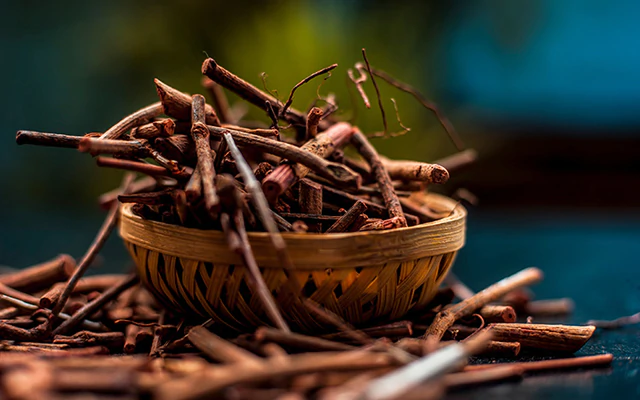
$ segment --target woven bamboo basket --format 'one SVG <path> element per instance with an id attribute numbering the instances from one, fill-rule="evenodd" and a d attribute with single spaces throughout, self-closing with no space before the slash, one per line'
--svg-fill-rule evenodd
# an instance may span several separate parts
<path id="1" fill-rule="evenodd" d="M 365 322 L 395 320 L 410 312 L 419 311 L 429 303 L 452 264 L 458 251 L 464 244 L 466 210 L 450 199 L 439 195 L 427 194 L 418 199 L 437 211 L 453 211 L 448 217 L 416 226 L 385 231 L 326 234 L 304 234 L 282 233 L 296 270 L 283 270 L 266 232 L 249 233 L 249 239 L 266 284 L 272 292 L 288 323 L 298 331 L 317 332 L 326 328 L 301 302 L 296 290 L 355 325 Z M 258 326 L 270 324 L 262 308 L 259 297 L 248 282 L 249 276 L 239 255 L 229 250 L 223 233 L 182 227 L 143 219 L 133 214 L 129 204 L 121 207 L 120 234 L 136 264 L 141 280 L 166 307 L 180 312 L 210 317 L 220 326 L 236 331 L 247 332 Z"/>

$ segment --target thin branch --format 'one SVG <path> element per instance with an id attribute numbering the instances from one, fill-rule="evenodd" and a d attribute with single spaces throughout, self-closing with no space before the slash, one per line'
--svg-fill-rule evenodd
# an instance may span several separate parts
<path id="1" fill-rule="evenodd" d="M 329 76 L 327 78 L 331 76 L 330 72 L 338 66 L 338 64 L 333 64 L 329 66 L 321 69 L 308 76 L 301 81 L 293 87 L 285 104 L 281 109 L 279 114 L 279 118 L 283 119 L 287 110 L 292 104 L 295 91 L 301 86 L 308 82 L 316 77 L 329 72 Z"/>
<path id="2" fill-rule="evenodd" d="M 358 92 L 362 98 L 366 108 L 370 108 L 371 106 L 370 102 L 367 95 L 362 86 L 362 83 L 366 82 L 367 77 L 365 73 L 360 69 L 356 69 L 360 74 L 359 78 L 355 78 L 354 74 L 352 69 L 348 69 L 347 72 L 349 78 L 355 85 Z"/>
<path id="3" fill-rule="evenodd" d="M 460 152 L 466 147 L 465 146 L 449 119 L 444 115 L 436 104 L 427 99 L 416 89 L 410 85 L 400 81 L 381 70 L 375 68 L 371 68 L 371 72 L 378 77 L 382 79 L 392 86 L 413 96 L 417 100 L 426 108 L 433 112 L 453 143 Z"/>
<path id="4" fill-rule="evenodd" d="M 100 250 L 115 227 L 118 217 L 119 203 L 114 203 L 105 219 L 101 228 L 93 242 L 81 260 L 73 274 L 69 279 L 60 297 L 52 311 L 53 316 L 57 316 L 64 307 L 78 282 L 87 270 L 97 254 Z M 132 174 L 126 174 L 121 185 L 122 193 L 127 193 L 129 187 L 135 176 Z"/>

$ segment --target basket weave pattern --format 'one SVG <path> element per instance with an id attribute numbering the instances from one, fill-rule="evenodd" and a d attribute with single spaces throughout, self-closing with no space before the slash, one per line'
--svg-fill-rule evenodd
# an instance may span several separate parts
<path id="1" fill-rule="evenodd" d="M 386 231 L 318 235 L 283 234 L 296 269 L 290 272 L 281 267 L 265 233 L 250 233 L 249 238 L 267 286 L 271 290 L 287 321 L 298 330 L 310 332 L 326 328 L 304 306 L 295 292 L 299 292 L 355 325 L 370 320 L 396 320 L 409 312 L 423 309 L 433 297 L 464 241 L 464 221 L 466 212 L 449 199 L 430 194 L 424 201 L 437 210 L 455 210 L 450 217 L 419 226 Z M 130 207 L 123 206 L 120 233 L 137 266 L 141 279 L 167 308 L 212 318 L 216 323 L 235 331 L 249 331 L 260 325 L 269 325 L 258 296 L 252 289 L 249 275 L 238 256 L 228 250 L 224 237 L 220 232 L 204 231 L 143 220 L 131 213 Z"/>

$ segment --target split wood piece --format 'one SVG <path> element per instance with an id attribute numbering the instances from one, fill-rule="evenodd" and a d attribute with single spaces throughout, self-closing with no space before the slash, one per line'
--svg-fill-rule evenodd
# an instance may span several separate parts
<path id="1" fill-rule="evenodd" d="M 275 114 L 279 115 L 283 105 L 277 99 L 254 86 L 217 64 L 215 60 L 211 58 L 207 58 L 203 63 L 202 68 L 202 73 L 218 84 L 235 93 L 242 98 L 252 104 L 266 111 L 269 107 L 266 104 L 270 104 Z M 301 126 L 305 126 L 306 118 L 305 114 L 293 108 L 288 108 L 282 118 L 289 123 Z M 323 120 L 319 126 L 321 130 L 327 129 L 330 125 L 329 121 Z"/>
<path id="2" fill-rule="evenodd" d="M 233 224 L 228 213 L 221 214 L 220 221 L 223 231 L 226 237 L 229 248 L 237 253 L 242 258 L 243 262 L 249 273 L 249 282 L 258 294 L 267 315 L 276 326 L 285 331 L 290 331 L 280 312 L 276 303 L 263 278 L 256 261 L 246 232 L 242 209 L 243 200 L 234 183 L 234 179 L 230 175 L 223 174 L 218 176 L 218 186 L 223 207 L 227 211 L 231 213 L 233 220 Z"/>
<path id="3" fill-rule="evenodd" d="M 450 172 L 457 171 L 463 168 L 476 162 L 478 156 L 477 152 L 473 149 L 467 149 L 436 161 L 433 163 L 440 165 Z"/>
<path id="4" fill-rule="evenodd" d="M 413 335 L 412 322 L 408 321 L 398 321 L 392 323 L 383 325 L 366 328 L 362 328 L 361 332 L 372 338 L 383 338 L 404 337 Z M 330 340 L 352 340 L 349 335 L 343 332 L 338 332 L 336 333 L 328 334 L 321 336 L 325 339 Z"/>
<path id="5" fill-rule="evenodd" d="M 511 306 L 493 305 L 488 305 L 481 308 L 478 313 L 480 314 L 486 323 L 493 323 L 497 322 L 504 323 L 514 323 L 517 317 L 515 310 Z"/>
<path id="6" fill-rule="evenodd" d="M 528 302 L 525 307 L 525 314 L 528 316 L 557 316 L 571 314 L 575 306 L 573 300 L 569 298 L 559 298 L 561 299 L 537 300 Z M 589 325 L 595 325 L 599 328 L 598 324 L 586 323 Z"/>
<path id="7" fill-rule="evenodd" d="M 445 375 L 442 380 L 448 391 L 454 390 L 455 389 L 499 382 L 518 380 L 522 379 L 525 370 L 517 365 L 502 365 L 504 366 L 489 369 L 454 373 Z"/>
<path id="8" fill-rule="evenodd" d="M 392 184 L 390 177 L 381 161 L 377 152 L 362 132 L 358 129 L 354 127 L 354 133 L 351 139 L 351 143 L 367 162 L 371 168 L 385 203 L 390 218 L 398 218 L 398 223 L 397 227 L 407 227 L 407 222 L 402 210 L 402 207 L 394 190 Z"/>
<path id="9" fill-rule="evenodd" d="M 126 117 L 110 128 L 101 135 L 99 139 L 111 139 L 111 140 L 120 138 L 123 134 L 133 128 L 150 122 L 163 113 L 162 103 L 158 102 L 141 109 Z"/>
<path id="10" fill-rule="evenodd" d="M 8 286 L 14 289 L 28 293 L 32 293 L 47 288 L 56 283 L 68 279 L 75 269 L 75 261 L 70 255 L 62 254 L 53 259 L 12 273 L 0 275 L 0 283 Z"/>
<path id="11" fill-rule="evenodd" d="M 208 77 L 204 76 L 201 81 L 202 86 L 209 92 L 212 102 L 212 104 L 218 115 L 221 122 L 224 123 L 228 123 L 233 122 L 234 119 L 231 112 L 228 100 L 223 88 L 219 85 L 210 79 Z"/>
<path id="12" fill-rule="evenodd" d="M 306 169 L 311 169 L 319 175 L 341 186 L 353 186 L 358 187 L 360 183 L 360 178 L 358 174 L 343 165 L 328 161 L 323 158 L 319 155 L 301 148 L 283 142 L 263 138 L 243 132 L 220 128 L 211 128 L 210 132 L 217 135 L 223 135 L 228 132 L 239 145 L 248 148 L 253 148 L 288 159 L 290 161 L 299 164 L 295 166 L 297 172 Z M 291 179 L 288 171 L 294 171 L 293 165 L 281 165 L 264 178 L 267 180 L 279 170 L 286 172 L 287 179 Z M 294 174 L 292 184 L 296 181 L 295 175 Z"/>
<path id="13" fill-rule="evenodd" d="M 380 157 L 380 160 L 386 169 L 391 179 L 407 181 L 421 181 L 427 183 L 441 184 L 446 183 L 449 178 L 449 173 L 446 168 L 440 165 L 406 160 L 394 160 L 384 157 Z"/>
<path id="14" fill-rule="evenodd" d="M 456 343 L 434 352 L 422 358 L 372 381 L 363 390 L 361 398 L 369 400 L 379 400 L 394 399 L 408 392 L 423 382 L 430 381 L 458 368 L 467 361 L 468 357 L 483 351 L 491 337 L 491 333 L 482 332 L 466 343 Z"/>
<path id="15" fill-rule="evenodd" d="M 299 191 L 298 202 L 302 213 L 309 214 L 322 214 L 323 207 L 322 194 L 322 185 L 306 179 L 302 179 L 299 183 Z M 322 233 L 322 223 L 318 222 L 307 223 L 309 233 Z"/>
<path id="16" fill-rule="evenodd" d="M 175 121 L 169 118 L 160 120 L 154 121 L 150 123 L 136 127 L 131 130 L 131 136 L 137 139 L 154 139 L 159 138 L 168 137 L 174 134 L 176 125 Z"/>
<path id="17" fill-rule="evenodd" d="M 52 311 L 54 316 L 58 315 L 65 305 L 77 284 L 89 267 L 115 227 L 118 220 L 119 204 L 114 204 L 108 213 L 97 235 L 66 284 L 66 285 Z M 127 193 L 130 185 L 134 178 L 133 174 L 126 174 L 121 186 L 122 193 Z"/>
<path id="18" fill-rule="evenodd" d="M 171 117 L 186 121 L 192 120 L 192 96 L 182 92 L 164 83 L 156 78 L 154 82 L 156 86 L 157 93 L 161 101 L 163 113 Z M 219 126 L 220 122 L 213 108 L 209 104 L 203 105 L 203 115 L 201 123 Z"/>
<path id="19" fill-rule="evenodd" d="M 19 130 L 16 135 L 16 142 L 19 146 L 25 144 L 43 146 L 65 148 L 77 148 L 82 136 L 77 136 L 61 134 L 31 131 Z"/>
<path id="20" fill-rule="evenodd" d="M 486 364 L 472 365 L 464 367 L 463 371 L 472 371 L 487 370 L 504 366 L 515 366 L 522 368 L 525 373 L 530 372 L 577 368 L 600 367 L 610 365 L 613 360 L 613 354 L 600 354 L 600 355 L 566 358 L 526 362 L 504 363 Z"/>
<path id="21" fill-rule="evenodd" d="M 334 149 L 341 147 L 348 142 L 354 133 L 353 127 L 347 123 L 338 123 L 321 133 L 301 146 L 300 150 L 313 154 L 323 159 L 332 153 Z M 309 166 L 298 164 L 290 164 L 284 163 L 279 166 L 269 175 L 265 179 L 262 183 L 265 194 L 271 203 L 275 203 L 276 199 L 295 183 L 306 176 L 310 171 Z M 324 177 L 335 180 L 334 176 L 328 176 L 322 167 L 318 170 L 314 169 L 315 172 Z M 356 177 L 356 186 L 359 186 L 360 180 L 359 176 L 353 173 Z M 351 171 L 344 165 L 342 171 L 346 170 Z M 348 182 L 353 184 L 353 178 Z M 297 162 L 291 158 L 290 161 Z"/>
<path id="22" fill-rule="evenodd" d="M 317 107 L 313 107 L 309 112 L 307 116 L 306 129 L 304 137 L 298 136 L 297 139 L 298 142 L 305 142 L 317 136 L 318 132 L 318 126 L 324 114 L 323 110 Z"/>
<path id="23" fill-rule="evenodd" d="M 154 190 L 158 184 L 157 180 L 150 176 L 146 176 L 133 182 L 130 186 L 130 193 L 135 193 L 146 192 Z M 117 201 L 117 197 L 121 191 L 117 188 L 99 196 L 98 201 L 101 208 L 105 209 L 109 209 L 110 206 Z"/>
<path id="24" fill-rule="evenodd" d="M 128 171 L 137 172 L 152 176 L 166 176 L 184 180 L 189 179 L 193 171 L 190 167 L 184 167 L 178 171 L 172 171 L 160 166 L 142 162 L 121 159 L 101 157 L 96 157 L 96 165 L 103 167 L 120 169 Z"/>
<path id="25" fill-rule="evenodd" d="M 304 351 L 338 351 L 355 350 L 354 346 L 317 337 L 310 336 L 289 332 L 285 332 L 265 327 L 259 327 L 254 334 L 255 339 L 259 342 L 273 342 L 290 349 L 294 349 Z"/>
<path id="26" fill-rule="evenodd" d="M 353 225 L 360 215 L 365 213 L 368 208 L 366 204 L 361 200 L 358 200 L 353 206 L 332 225 L 326 230 L 326 233 L 334 233 L 345 232 Z"/>
<path id="27" fill-rule="evenodd" d="M 437 314 L 433 322 L 426 331 L 424 337 L 432 337 L 440 340 L 448 329 L 453 325 L 456 320 L 469 315 L 491 302 L 496 301 L 512 290 L 539 282 L 543 276 L 542 271 L 537 268 L 527 268 L 492 285 L 471 297 L 443 310 Z"/>
<path id="28" fill-rule="evenodd" d="M 135 285 L 138 281 L 138 277 L 136 275 L 132 275 L 117 285 L 110 288 L 105 291 L 96 299 L 88 303 L 74 314 L 71 318 L 65 321 L 53 331 L 54 335 L 64 334 L 81 322 L 90 315 L 120 295 L 125 290 Z M 62 296 L 61 300 L 57 303 L 55 308 L 58 308 L 62 302 Z"/>
<path id="29" fill-rule="evenodd" d="M 216 193 L 214 180 L 216 175 L 214 167 L 214 156 L 211 150 L 209 142 L 209 132 L 204 123 L 205 109 L 205 98 L 201 95 L 194 95 L 192 105 L 193 113 L 191 133 L 192 140 L 195 144 L 198 161 L 197 167 L 200 173 L 202 184 L 202 190 L 207 210 L 211 216 L 216 216 L 218 209 L 219 199 Z"/>
<path id="30" fill-rule="evenodd" d="M 197 326 L 189 330 L 187 336 L 192 344 L 214 360 L 227 364 L 240 364 L 244 366 L 248 365 L 255 366 L 262 364 L 262 360 L 253 354 L 237 346 L 230 342 L 219 337 L 202 326 Z"/>
<path id="31" fill-rule="evenodd" d="M 501 323 L 488 325 L 486 329 L 490 330 L 493 334 L 496 340 L 510 342 L 519 342 L 523 347 L 544 350 L 573 353 L 579 350 L 592 336 L 596 328 L 593 326 L 578 326 L 533 324 Z"/>
<path id="32" fill-rule="evenodd" d="M 77 346 L 81 347 L 88 346 L 95 346 L 97 345 L 115 349 L 122 349 L 125 338 L 123 332 L 100 332 L 80 331 L 71 336 L 55 335 L 53 341 L 54 344 L 65 344 L 71 346 Z"/>
<path id="33" fill-rule="evenodd" d="M 165 382 L 156 387 L 154 391 L 154 399 L 163 400 L 188 400 L 210 397 L 227 387 L 244 384 L 256 384 L 278 378 L 286 378 L 313 372 L 334 371 L 353 371 L 368 370 L 388 367 L 394 365 L 393 359 L 386 354 L 361 351 L 330 352 L 294 355 L 288 356 L 288 363 L 283 363 L 279 360 L 266 360 L 259 367 L 231 365 L 227 366 L 207 369 L 184 378 Z"/>
<path id="34" fill-rule="evenodd" d="M 120 274 L 112 274 L 110 275 L 99 275 L 81 278 L 74 287 L 72 291 L 73 294 L 96 292 L 102 292 L 126 279 L 126 275 Z M 42 308 L 50 308 L 57 302 L 65 288 L 66 283 L 58 283 L 50 287 L 52 288 L 40 297 L 39 306 Z"/>
<path id="35" fill-rule="evenodd" d="M 227 132 L 224 137 L 232 156 L 235 160 L 240 174 L 242 176 L 245 187 L 256 210 L 263 226 L 268 233 L 273 246 L 283 267 L 290 270 L 295 268 L 287 251 L 285 242 L 281 235 L 273 215 L 274 214 L 270 207 L 259 182 L 256 180 L 252 170 L 242 155 L 235 142 L 231 133 Z"/>

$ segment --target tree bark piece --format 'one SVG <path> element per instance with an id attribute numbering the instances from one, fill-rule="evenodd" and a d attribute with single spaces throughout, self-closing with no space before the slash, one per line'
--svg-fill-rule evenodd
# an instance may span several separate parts
<path id="1" fill-rule="evenodd" d="M 493 333 L 495 340 L 509 342 L 518 342 L 524 347 L 536 349 L 572 353 L 578 351 L 592 336 L 596 328 L 593 326 L 578 326 L 535 324 L 501 323 L 488 325 L 487 329 Z"/>

